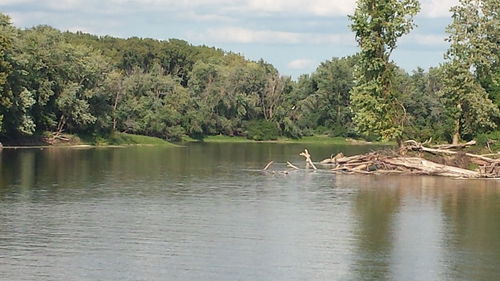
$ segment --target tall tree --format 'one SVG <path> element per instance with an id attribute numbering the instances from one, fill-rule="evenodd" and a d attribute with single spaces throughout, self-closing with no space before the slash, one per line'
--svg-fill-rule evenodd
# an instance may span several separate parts
<path id="1" fill-rule="evenodd" d="M 35 124 L 30 113 L 31 108 L 35 103 L 33 93 L 25 88 L 24 77 L 26 72 L 25 69 L 19 66 L 19 58 L 16 53 L 16 44 L 18 41 L 18 31 L 11 25 L 9 16 L 0 14 L 0 135 L 12 136 L 21 134 L 24 135 L 31 135 L 35 130 Z"/>
<path id="2" fill-rule="evenodd" d="M 497 98 L 498 103 L 500 71 L 499 66 L 499 19 L 498 12 L 500 8 L 500 0 L 460 0 L 458 5 L 452 8 L 452 22 L 447 29 L 449 36 L 448 40 L 451 44 L 445 56 L 447 60 L 445 67 L 445 76 L 442 94 L 446 101 L 450 114 L 455 121 L 453 143 L 458 143 L 460 137 L 466 135 L 470 136 L 496 127 L 494 118 L 499 116 L 498 104 L 495 106 L 491 99 Z"/>
<path id="3" fill-rule="evenodd" d="M 117 110 L 119 105 L 122 101 L 124 97 L 125 92 L 124 81 L 124 74 L 121 72 L 116 70 L 111 72 L 106 76 L 106 80 L 104 82 L 104 90 L 108 95 L 108 99 L 110 100 L 111 108 L 111 119 L 112 125 L 111 130 L 116 132 L 117 126 Z"/>
<path id="4" fill-rule="evenodd" d="M 350 91 L 354 85 L 353 72 L 353 66 L 355 62 L 355 57 L 348 57 L 344 58 L 333 58 L 332 60 L 321 63 L 312 77 L 316 82 L 318 89 L 316 93 L 319 103 L 317 106 L 321 114 L 319 124 L 332 129 L 331 135 L 343 135 L 347 132 L 346 128 L 351 122 L 351 113 L 349 109 L 350 99 Z"/>
<path id="5" fill-rule="evenodd" d="M 158 64 L 154 64 L 149 72 L 144 72 L 141 68 L 135 67 L 130 74 L 125 76 L 116 73 L 110 76 L 105 84 L 108 92 L 109 90 L 113 101 L 112 115 L 116 130 L 153 136 L 174 140 L 179 140 L 181 135 L 185 134 L 185 130 L 180 126 L 184 115 L 186 115 L 189 99 L 189 95 L 186 89 L 179 84 L 180 79 L 171 75 L 164 75 L 164 69 Z"/>
<path id="6" fill-rule="evenodd" d="M 447 140 L 451 135 L 451 121 L 446 114 L 445 106 L 442 102 L 439 93 L 442 83 L 442 68 L 431 68 L 426 73 L 422 68 L 418 68 L 410 75 L 402 70 L 400 72 L 398 84 L 403 94 L 402 98 L 408 117 L 408 124 L 405 128 L 404 136 L 413 139 L 423 141 L 427 140 L 431 138 L 435 140 Z"/>
<path id="7" fill-rule="evenodd" d="M 83 45 L 74 45 L 66 42 L 59 31 L 46 26 L 40 26 L 22 32 L 17 48 L 18 56 L 18 67 L 24 70 L 25 74 L 22 81 L 33 95 L 36 102 L 30 112 L 35 118 L 36 129 L 40 131 L 48 130 L 60 133 L 66 130 L 73 132 L 85 130 L 94 125 L 98 117 L 91 112 L 98 107 L 96 98 L 108 67 L 108 62 L 99 52 Z"/>
<path id="8" fill-rule="evenodd" d="M 13 35 L 10 19 L 8 16 L 0 13 L 0 132 L 2 132 L 4 128 L 3 123 L 4 114 L 5 114 L 11 106 L 12 102 L 10 98 L 8 92 L 7 81 L 8 77 L 12 71 L 12 67 L 8 59 L 8 55 L 12 48 L 12 33 Z"/>
<path id="9" fill-rule="evenodd" d="M 420 9 L 419 1 L 415 0 L 358 0 L 354 15 L 348 17 L 352 20 L 351 28 L 356 34 L 356 40 L 360 48 L 359 57 L 355 73 L 357 84 L 351 92 L 351 106 L 354 113 L 354 121 L 358 132 L 369 135 L 379 135 L 386 140 L 392 139 L 401 140 L 405 119 L 405 112 L 404 107 L 399 99 L 399 92 L 395 89 L 393 81 L 395 75 L 396 67 L 389 58 L 396 46 L 398 38 L 410 32 L 415 25 L 413 19 Z"/>

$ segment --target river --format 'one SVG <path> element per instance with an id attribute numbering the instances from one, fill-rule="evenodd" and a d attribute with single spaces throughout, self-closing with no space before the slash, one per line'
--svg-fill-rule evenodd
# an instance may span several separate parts
<path id="1" fill-rule="evenodd" d="M 174 148 L 167 147 L 10 149 L 0 151 L 0 280 L 288 280 L 500 280 L 500 182 L 491 180 L 460 180 L 440 177 L 398 176 L 335 175 L 326 170 L 303 170 L 284 173 L 287 160 L 303 168 L 305 160 L 297 154 L 307 146 L 314 160 L 318 161 L 340 151 L 348 155 L 373 150 L 371 146 L 348 146 L 281 144 L 195 144 Z M 271 160 L 275 161 L 270 174 L 259 171 Z"/>

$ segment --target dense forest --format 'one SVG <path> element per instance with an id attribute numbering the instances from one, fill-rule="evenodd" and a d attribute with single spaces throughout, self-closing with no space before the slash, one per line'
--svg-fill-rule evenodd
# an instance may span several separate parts
<path id="1" fill-rule="evenodd" d="M 420 68 L 408 73 L 391 62 L 388 56 L 396 46 L 396 38 L 411 31 L 412 23 L 397 22 L 402 29 L 393 28 L 395 36 L 377 34 L 389 40 L 379 46 L 364 44 L 363 36 L 372 36 L 377 29 L 373 22 L 363 22 L 371 10 L 361 0 L 351 20 L 361 51 L 351 56 L 331 59 L 321 63 L 313 73 L 300 76 L 296 81 L 279 74 L 276 68 L 264 61 L 250 61 L 241 55 L 206 46 L 194 46 L 185 41 L 173 39 L 163 41 L 137 37 L 125 39 L 81 33 L 62 32 L 48 26 L 20 29 L 13 26 L 8 16 L 0 13 L 0 141 L 31 136 L 54 136 L 64 133 L 97 136 L 104 136 L 116 131 L 160 137 L 169 140 L 179 140 L 184 134 L 198 139 L 208 135 L 238 135 L 261 140 L 284 136 L 294 138 L 316 134 L 379 140 L 406 139 L 448 141 L 495 134 L 500 118 L 498 42 L 498 0 L 476 1 L 461 0 L 459 5 L 453 8 L 453 15 L 448 30 L 450 46 L 442 64 L 426 71 Z M 404 14 L 412 16 L 418 12 L 418 1 L 413 3 Z M 386 18 L 402 13 L 385 10 Z M 370 81 L 378 81 L 383 86 L 379 87 Z M 398 0 L 386 0 L 384 5 Z M 364 30 L 371 25 L 372 31 Z"/>

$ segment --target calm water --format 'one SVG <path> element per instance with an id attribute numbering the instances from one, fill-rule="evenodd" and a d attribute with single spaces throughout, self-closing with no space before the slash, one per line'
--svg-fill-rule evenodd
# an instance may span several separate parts
<path id="1" fill-rule="evenodd" d="M 288 280 L 500 280 L 500 182 L 475 180 L 469 181 L 432 177 L 363 176 L 333 175 L 326 171 L 299 171 L 288 174 L 266 174 L 259 171 L 270 159 L 278 163 L 271 168 L 283 172 L 287 159 L 303 167 L 303 159 L 297 155 L 304 147 L 300 145 L 256 144 L 195 144 L 182 148 L 137 147 L 127 148 L 2 150 L 0 156 L 0 280 Z M 370 147 L 341 147 L 307 145 L 315 161 L 340 151 L 349 154 L 368 151 Z"/>

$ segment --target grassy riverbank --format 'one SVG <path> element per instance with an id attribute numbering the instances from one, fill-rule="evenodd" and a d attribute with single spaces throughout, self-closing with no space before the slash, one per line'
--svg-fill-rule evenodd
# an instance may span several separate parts
<path id="1" fill-rule="evenodd" d="M 84 135 L 77 136 L 79 135 L 65 134 L 61 135 L 61 138 L 55 139 L 51 139 L 47 136 L 35 136 L 11 139 L 4 140 L 3 144 L 5 148 L 12 147 L 71 147 L 98 146 L 116 146 L 139 145 L 151 145 L 176 146 L 176 145 L 160 138 L 141 135 L 137 135 L 117 132 L 106 136 Z"/>
<path id="2" fill-rule="evenodd" d="M 276 140 L 257 141 L 249 139 L 239 136 L 231 136 L 218 135 L 214 136 L 207 136 L 200 140 L 187 137 L 183 137 L 183 142 L 195 142 L 218 143 L 279 143 L 302 144 L 321 144 L 344 145 L 364 145 L 368 144 L 389 145 L 393 145 L 394 143 L 373 142 L 369 142 L 362 140 L 347 139 L 340 137 L 331 137 L 324 135 L 307 136 L 299 139 L 295 139 L 283 137 L 281 137 Z"/>
<path id="3" fill-rule="evenodd" d="M 85 135 L 77 135 L 65 134 L 61 135 L 61 139 L 50 141 L 47 136 L 36 136 L 12 139 L 4 141 L 4 147 L 12 146 L 19 147 L 27 146 L 31 147 L 44 146 L 60 147 L 95 146 L 115 146 L 138 145 L 161 145 L 174 146 L 176 145 L 160 138 L 154 137 L 116 132 L 107 136 Z M 330 137 L 325 135 L 307 136 L 300 139 L 294 139 L 281 137 L 276 140 L 256 141 L 240 136 L 232 136 L 217 135 L 213 136 L 207 136 L 202 139 L 194 139 L 187 136 L 183 137 L 182 142 L 231 143 L 267 143 L 300 144 L 320 144 L 343 145 L 363 145 L 368 144 L 391 145 L 394 143 L 369 142 L 362 140 L 347 139 L 340 137 Z"/>
<path id="4" fill-rule="evenodd" d="M 123 133 L 116 132 L 108 136 L 102 136 L 82 137 L 83 143 L 87 144 L 99 146 L 115 145 L 119 146 L 124 145 L 161 145 L 174 146 L 176 145 L 160 138 L 148 136 Z"/>

